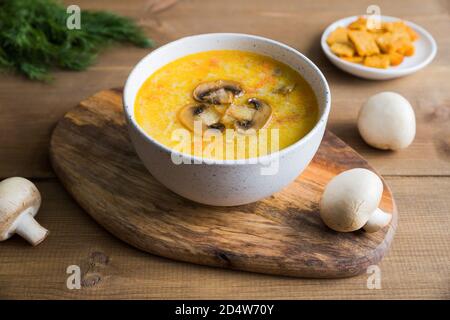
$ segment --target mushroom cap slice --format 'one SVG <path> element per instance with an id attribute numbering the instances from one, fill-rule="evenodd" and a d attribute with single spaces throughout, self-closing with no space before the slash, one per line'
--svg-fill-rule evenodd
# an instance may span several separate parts
<path id="1" fill-rule="evenodd" d="M 250 98 L 247 102 L 255 111 L 251 119 L 244 119 L 236 118 L 235 127 L 238 133 L 247 134 L 254 134 L 258 130 L 266 127 L 270 121 L 272 117 L 272 108 L 268 103 L 263 100 L 255 98 Z"/>
<path id="2" fill-rule="evenodd" d="M 208 126 L 208 129 L 212 129 L 219 130 L 221 132 L 222 132 L 226 129 L 224 124 L 223 124 L 219 122 L 212 124 Z"/>
<path id="3" fill-rule="evenodd" d="M 215 81 L 205 82 L 198 85 L 193 92 L 193 96 L 196 101 L 219 105 L 220 104 L 228 104 L 232 103 L 234 98 L 242 95 L 244 91 L 239 83 L 235 81 L 225 80 L 219 80 Z"/>
<path id="4" fill-rule="evenodd" d="M 188 129 L 194 133 L 194 127 L 195 121 L 201 121 L 203 131 L 212 126 L 219 128 L 218 124 L 220 120 L 221 116 L 215 109 L 213 106 L 208 105 L 200 103 L 192 103 L 194 104 L 189 104 L 180 109 L 178 113 L 178 118 L 183 125 Z"/>
<path id="5" fill-rule="evenodd" d="M 286 85 L 282 85 L 273 91 L 274 93 L 283 95 L 287 95 L 291 93 L 295 88 L 296 84 L 294 83 L 292 84 Z"/>

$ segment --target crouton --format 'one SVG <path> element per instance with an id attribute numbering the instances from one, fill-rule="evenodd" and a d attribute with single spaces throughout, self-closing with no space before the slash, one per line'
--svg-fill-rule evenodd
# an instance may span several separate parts
<path id="1" fill-rule="evenodd" d="M 340 27 L 336 29 L 328 36 L 327 40 L 326 40 L 328 45 L 331 46 L 335 43 L 337 42 L 344 43 L 349 41 L 348 38 L 348 31 L 346 28 Z"/>
<path id="2" fill-rule="evenodd" d="M 388 68 L 390 64 L 390 60 L 389 55 L 385 54 L 377 54 L 379 55 L 374 55 L 366 57 L 364 60 L 364 65 L 369 67 L 380 68 L 384 69 Z"/>
<path id="3" fill-rule="evenodd" d="M 355 50 L 352 44 L 348 42 L 347 43 L 343 43 L 335 42 L 330 48 L 332 52 L 341 57 L 350 57 L 354 56 Z"/>
<path id="4" fill-rule="evenodd" d="M 354 45 L 359 56 L 369 56 L 381 53 L 375 41 L 373 36 L 366 31 L 358 31 L 350 30 L 349 33 L 349 37 L 351 41 Z"/>

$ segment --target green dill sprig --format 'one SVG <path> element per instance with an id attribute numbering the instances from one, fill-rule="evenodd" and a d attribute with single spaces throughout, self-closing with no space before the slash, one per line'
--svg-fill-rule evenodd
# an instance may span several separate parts
<path id="1" fill-rule="evenodd" d="M 112 13 L 81 10 L 81 29 L 70 30 L 66 25 L 68 14 L 65 7 L 59 3 L 52 0 L 0 0 L 0 70 L 14 70 L 34 80 L 47 81 L 51 79 L 50 73 L 51 69 L 57 67 L 70 70 L 84 70 L 94 62 L 100 50 L 114 43 L 129 43 L 141 47 L 151 47 L 152 43 L 145 35 L 143 31 L 130 19 Z"/>

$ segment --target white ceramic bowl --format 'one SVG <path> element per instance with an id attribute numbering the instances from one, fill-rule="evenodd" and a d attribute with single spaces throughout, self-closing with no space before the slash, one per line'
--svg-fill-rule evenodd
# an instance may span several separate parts
<path id="1" fill-rule="evenodd" d="M 342 70 L 359 77 L 374 80 L 385 80 L 405 76 L 413 73 L 427 66 L 434 58 L 437 52 L 437 46 L 436 42 L 431 35 L 423 28 L 409 21 L 404 22 L 412 28 L 419 35 L 419 39 L 414 42 L 415 50 L 414 56 L 406 57 L 400 65 L 383 69 L 373 68 L 350 62 L 341 59 L 331 51 L 326 41 L 330 33 L 339 27 L 345 27 L 358 18 L 358 16 L 352 16 L 337 21 L 326 28 L 321 37 L 321 47 L 325 54 L 332 63 Z M 386 16 L 381 16 L 381 21 L 386 22 L 398 21 L 403 19 Z"/>
<path id="2" fill-rule="evenodd" d="M 294 49 L 276 41 L 256 36 L 241 34 L 219 33 L 217 34 L 206 34 L 187 37 L 170 43 L 155 50 L 141 60 L 132 71 L 127 80 L 124 91 L 124 109 L 128 124 L 131 140 L 139 156 L 152 175 L 165 186 L 179 195 L 197 202 L 211 205 L 226 206 L 240 205 L 257 201 L 278 191 L 289 184 L 305 169 L 318 149 L 323 136 L 330 109 L 330 91 L 326 80 L 320 70 L 306 57 Z M 156 141 L 142 130 L 134 118 L 134 105 L 137 92 L 147 78 L 158 69 L 170 62 L 186 55 L 204 51 L 230 49 L 255 52 L 271 57 L 288 65 L 301 74 L 312 87 L 317 98 L 320 110 L 320 117 L 314 128 L 304 137 L 291 146 L 274 153 L 254 159 L 258 163 L 249 163 L 249 159 L 235 160 L 225 160 L 208 164 L 175 164 L 172 160 L 172 150 Z M 175 152 L 175 154 L 188 162 L 196 160 L 201 162 L 201 158 Z M 272 175 L 264 175 L 262 170 L 267 170 L 268 166 L 279 169 Z"/>

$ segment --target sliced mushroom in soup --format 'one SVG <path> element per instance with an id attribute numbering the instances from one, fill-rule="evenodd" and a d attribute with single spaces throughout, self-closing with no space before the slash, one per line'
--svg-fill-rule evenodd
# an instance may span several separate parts
<path id="1" fill-rule="evenodd" d="M 223 127 L 219 123 L 221 116 L 211 105 L 209 105 L 198 103 L 193 103 L 187 105 L 180 109 L 178 113 L 178 118 L 181 123 L 188 129 L 193 132 L 194 132 L 195 121 L 200 121 L 202 126 L 202 130 L 207 130 L 205 129 L 211 128 L 218 129 Z"/>
<path id="2" fill-rule="evenodd" d="M 247 105 L 231 105 L 228 109 L 225 115 L 221 121 L 224 122 L 230 122 L 230 118 L 233 123 L 233 125 L 237 132 L 243 134 L 254 134 L 258 130 L 263 128 L 267 126 L 270 121 L 272 117 L 272 109 L 270 105 L 262 99 L 255 98 L 251 98 L 247 100 Z"/>
<path id="3" fill-rule="evenodd" d="M 224 104 L 228 104 L 232 103 L 234 98 L 242 95 L 244 91 L 239 83 L 234 81 L 226 80 L 216 80 L 218 81 L 205 82 L 198 85 L 195 89 L 193 93 L 194 99 L 200 102 L 208 103 L 217 105 Z"/>

